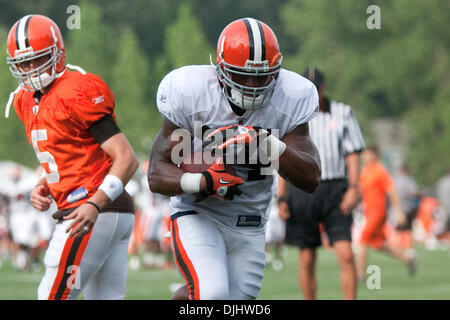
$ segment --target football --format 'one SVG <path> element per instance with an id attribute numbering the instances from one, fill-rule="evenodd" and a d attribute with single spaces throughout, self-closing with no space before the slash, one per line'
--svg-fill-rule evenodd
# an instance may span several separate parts
<path id="1" fill-rule="evenodd" d="M 206 157 L 203 157 L 202 152 L 198 152 L 189 155 L 184 158 L 180 164 L 180 168 L 186 172 L 193 173 L 201 173 L 205 171 L 214 163 L 215 159 Z M 237 175 L 235 170 L 231 164 L 225 164 L 225 171 L 230 174 Z M 219 199 L 223 201 L 225 199 L 216 193 L 208 197 Z M 197 199 L 196 201 L 200 201 L 207 197 L 205 196 L 200 196 L 200 194 L 196 193 Z"/>

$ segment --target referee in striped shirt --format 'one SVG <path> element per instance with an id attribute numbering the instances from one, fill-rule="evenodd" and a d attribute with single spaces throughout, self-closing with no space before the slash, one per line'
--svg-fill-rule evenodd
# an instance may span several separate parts
<path id="1" fill-rule="evenodd" d="M 328 240 L 335 252 L 341 269 L 341 283 L 344 299 L 355 299 L 357 283 L 356 273 L 351 244 L 351 228 L 352 222 L 351 211 L 357 205 L 359 198 L 358 184 L 359 176 L 359 154 L 365 147 L 365 143 L 355 116 L 349 105 L 329 100 L 324 94 L 325 83 L 323 73 L 316 68 L 310 67 L 302 74 L 316 85 L 319 95 L 319 114 L 309 122 L 310 134 L 319 152 L 322 163 L 322 172 L 321 183 L 314 193 L 309 194 L 291 185 L 281 179 L 280 183 L 279 214 L 282 219 L 286 219 L 286 236 L 285 243 L 300 247 L 300 264 L 299 271 L 300 285 L 305 299 L 316 299 L 316 285 L 315 274 L 316 248 L 321 245 L 320 223 L 327 234 Z"/>

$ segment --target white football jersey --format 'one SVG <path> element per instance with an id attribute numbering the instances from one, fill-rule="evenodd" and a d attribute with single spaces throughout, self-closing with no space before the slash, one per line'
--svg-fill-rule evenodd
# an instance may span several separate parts
<path id="1" fill-rule="evenodd" d="M 206 65 L 194 65 L 180 68 L 168 73 L 160 84 L 157 95 L 157 105 L 161 114 L 177 126 L 187 129 L 194 138 L 191 152 L 196 152 L 201 146 L 197 139 L 202 139 L 201 127 L 216 128 L 236 124 L 247 126 L 258 126 L 266 129 L 270 129 L 281 138 L 298 126 L 311 120 L 318 113 L 318 96 L 317 91 L 313 83 L 296 73 L 284 69 L 280 71 L 278 82 L 270 99 L 260 110 L 246 110 L 242 116 L 235 115 L 219 84 L 214 66 Z M 196 196 L 189 194 L 184 194 L 171 198 L 170 203 L 171 214 L 186 211 L 196 211 L 231 227 L 247 227 L 262 228 L 267 220 L 267 210 L 272 197 L 273 175 L 266 175 L 262 178 L 252 170 L 238 166 L 234 166 L 238 175 L 246 180 L 239 188 L 242 192 L 241 196 L 236 196 L 230 201 L 223 201 L 213 197 L 208 198 L 199 202 L 195 202 Z"/>

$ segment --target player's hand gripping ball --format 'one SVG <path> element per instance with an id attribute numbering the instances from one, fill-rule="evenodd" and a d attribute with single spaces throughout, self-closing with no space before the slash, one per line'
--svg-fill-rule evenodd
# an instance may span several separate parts
<path id="1" fill-rule="evenodd" d="M 202 153 L 195 153 L 183 159 L 180 165 L 180 168 L 189 173 L 202 173 L 206 180 L 207 190 L 206 194 L 198 194 L 197 196 L 196 202 L 203 200 L 209 196 L 217 198 L 221 200 L 232 200 L 236 194 L 241 196 L 242 192 L 237 186 L 244 183 L 244 179 L 237 176 L 236 172 L 232 165 L 228 164 L 224 164 L 222 158 L 216 158 L 212 164 L 207 161 L 205 161 Z"/>

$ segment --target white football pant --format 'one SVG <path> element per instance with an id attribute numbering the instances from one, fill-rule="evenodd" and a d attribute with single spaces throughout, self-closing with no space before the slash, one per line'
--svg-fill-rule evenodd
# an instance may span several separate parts
<path id="1" fill-rule="evenodd" d="M 134 225 L 134 215 L 127 213 L 118 213 L 109 212 L 100 214 L 91 232 L 79 239 L 69 238 L 65 230 L 73 220 L 68 220 L 57 224 L 45 256 L 44 261 L 46 268 L 45 274 L 38 288 L 38 299 L 76 299 L 82 290 L 86 299 L 102 300 L 107 299 L 123 299 L 125 294 L 126 286 L 128 244 Z"/>
<path id="2" fill-rule="evenodd" d="M 172 245 L 178 269 L 185 280 L 188 288 L 190 299 L 201 300 L 233 299 L 234 300 L 255 299 L 260 291 L 265 263 L 265 236 L 263 227 L 256 232 L 255 228 L 249 232 L 241 228 L 231 228 L 199 214 L 186 214 L 176 218 L 172 217 L 171 231 L 172 239 Z"/>

